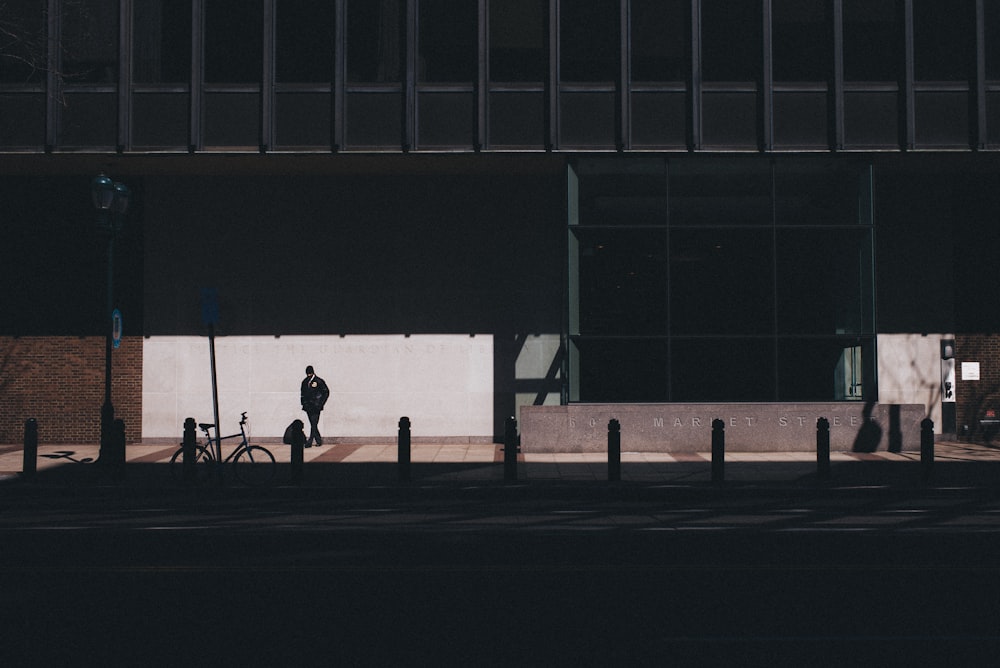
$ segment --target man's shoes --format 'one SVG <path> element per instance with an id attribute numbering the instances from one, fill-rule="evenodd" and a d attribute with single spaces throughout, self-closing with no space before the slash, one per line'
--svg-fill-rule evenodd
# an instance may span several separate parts
<path id="1" fill-rule="evenodd" d="M 316 446 L 322 446 L 322 440 L 321 438 L 317 438 L 316 441 Z"/>

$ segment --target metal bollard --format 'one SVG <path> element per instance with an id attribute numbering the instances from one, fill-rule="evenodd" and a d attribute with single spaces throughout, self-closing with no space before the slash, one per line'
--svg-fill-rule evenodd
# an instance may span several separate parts
<path id="1" fill-rule="evenodd" d="M 817 419 L 816 447 L 817 459 L 817 475 L 819 480 L 828 480 L 830 477 L 830 424 L 828 419 L 821 417 Z"/>
<path id="2" fill-rule="evenodd" d="M 182 446 L 182 462 L 183 480 L 185 484 L 189 486 L 195 483 L 196 475 L 196 422 L 194 418 L 188 416 L 184 423 Z"/>
<path id="3" fill-rule="evenodd" d="M 512 481 L 517 480 L 517 455 L 519 451 L 519 440 L 517 434 L 517 420 L 512 416 L 507 418 L 505 424 L 504 447 L 504 477 L 506 481 Z"/>
<path id="4" fill-rule="evenodd" d="M 111 431 L 110 443 L 112 454 L 111 477 L 114 481 L 119 482 L 125 478 L 126 468 L 126 429 L 124 420 L 120 418 L 114 420 Z"/>
<path id="5" fill-rule="evenodd" d="M 30 418 L 25 421 L 24 430 L 24 441 L 22 473 L 22 477 L 29 480 L 34 478 L 37 468 L 38 428 L 36 418 Z"/>
<path id="6" fill-rule="evenodd" d="M 934 458 L 934 422 L 929 418 L 925 418 L 921 423 L 921 462 L 922 480 L 925 482 L 930 482 L 932 477 Z"/>
<path id="7" fill-rule="evenodd" d="M 621 478 L 621 443 L 620 424 L 617 419 L 611 419 L 608 424 L 608 481 L 619 481 Z"/>
<path id="8" fill-rule="evenodd" d="M 398 476 L 400 482 L 406 482 L 410 481 L 411 473 L 411 426 L 409 418 L 405 416 L 399 419 L 398 426 Z"/>
<path id="9" fill-rule="evenodd" d="M 306 437 L 304 433 L 304 423 L 300 420 L 294 420 L 292 424 L 290 463 L 291 468 L 290 475 L 290 480 L 296 483 L 301 482 L 303 478 L 304 468 L 304 452 Z"/>
<path id="10" fill-rule="evenodd" d="M 725 424 L 723 420 L 719 419 L 714 419 L 712 423 L 712 483 L 724 483 L 725 436 Z"/>

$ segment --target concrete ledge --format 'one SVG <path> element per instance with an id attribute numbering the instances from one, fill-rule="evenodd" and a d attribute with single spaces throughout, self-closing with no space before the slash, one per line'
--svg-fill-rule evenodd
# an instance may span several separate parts
<path id="1" fill-rule="evenodd" d="M 915 404 L 895 405 L 832 402 L 825 403 L 616 404 L 573 404 L 562 406 L 523 406 L 519 415 L 522 452 L 602 452 L 607 450 L 608 422 L 616 418 L 621 426 L 621 447 L 624 452 L 711 452 L 712 420 L 723 419 L 727 452 L 750 452 L 815 451 L 817 418 L 825 417 L 830 423 L 830 444 L 833 451 L 920 450 L 920 423 L 925 417 L 924 406 Z"/>

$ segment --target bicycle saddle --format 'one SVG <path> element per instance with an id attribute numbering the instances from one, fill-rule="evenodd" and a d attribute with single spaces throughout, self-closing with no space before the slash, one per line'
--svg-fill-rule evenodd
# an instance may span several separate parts
<path id="1" fill-rule="evenodd" d="M 198 426 L 203 430 L 207 430 L 215 426 L 214 423 L 199 423 Z"/>

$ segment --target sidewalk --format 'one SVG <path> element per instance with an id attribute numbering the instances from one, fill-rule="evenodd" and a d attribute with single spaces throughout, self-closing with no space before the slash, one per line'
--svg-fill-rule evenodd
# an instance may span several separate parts
<path id="1" fill-rule="evenodd" d="M 928 480 L 919 452 L 831 453 L 829 480 L 820 480 L 815 452 L 726 453 L 723 478 L 727 484 L 797 486 L 827 485 L 1000 487 L 1000 448 L 970 443 L 937 443 Z M 397 444 L 338 444 L 305 449 L 302 479 L 294 487 L 364 487 L 401 484 Z M 414 444 L 411 448 L 410 483 L 505 483 L 502 444 Z M 703 485 L 713 483 L 711 453 L 649 453 L 623 452 L 621 458 L 621 482 L 651 485 Z M 99 450 L 98 445 L 39 445 L 33 486 L 78 487 L 112 484 L 106 471 L 95 465 Z M 518 455 L 517 482 L 608 483 L 607 453 L 523 453 Z M 127 466 L 124 480 L 113 483 L 135 489 L 177 487 L 168 463 L 179 446 L 138 444 L 126 447 Z M 24 458 L 22 445 L 0 446 L 0 487 L 14 487 L 25 482 L 21 474 Z M 291 447 L 278 443 L 266 443 L 279 465 L 276 486 L 291 486 Z"/>

